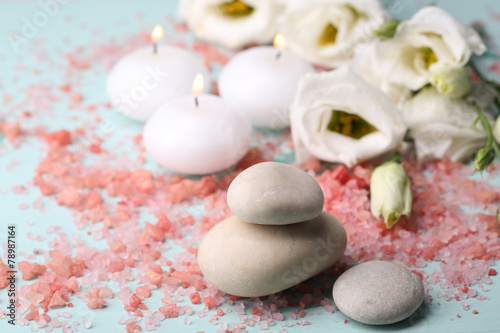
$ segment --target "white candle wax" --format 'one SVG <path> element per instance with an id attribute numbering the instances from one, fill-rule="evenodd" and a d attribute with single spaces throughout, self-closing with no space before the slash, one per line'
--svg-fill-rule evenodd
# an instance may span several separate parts
<path id="1" fill-rule="evenodd" d="M 164 103 L 174 98 L 191 93 L 192 78 L 198 73 L 203 73 L 204 77 L 209 77 L 207 70 L 200 59 L 192 53 L 180 48 L 168 46 L 159 46 L 157 52 L 153 53 L 153 46 L 139 49 L 125 56 L 112 69 L 107 79 L 107 89 L 108 95 L 114 107 L 130 118 L 140 121 L 145 121 Z M 209 91 L 207 86 L 205 91 Z"/>
<path id="2" fill-rule="evenodd" d="M 205 94 L 198 97 L 198 108 L 196 108 L 194 97 L 189 95 L 178 98 L 167 103 L 151 116 L 144 126 L 143 133 L 143 142 L 148 153 L 161 165 L 173 171 L 184 174 L 200 175 L 222 171 L 237 163 L 247 152 L 251 138 L 251 124 L 228 107 L 220 97 Z"/>
<path id="3" fill-rule="evenodd" d="M 228 104 L 232 108 L 246 118 L 256 127 L 279 128 L 288 127 L 290 123 L 289 118 L 289 107 L 293 100 L 299 79 L 303 74 L 314 70 L 312 66 L 293 54 L 285 50 L 279 50 L 269 46 L 263 46 L 249 49 L 238 54 L 229 62 L 221 72 L 219 79 L 219 89 L 220 95 Z M 276 57 L 279 51 L 281 56 Z"/>

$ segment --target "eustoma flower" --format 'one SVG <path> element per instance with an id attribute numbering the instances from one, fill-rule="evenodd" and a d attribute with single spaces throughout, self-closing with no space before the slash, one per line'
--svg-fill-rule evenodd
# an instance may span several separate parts
<path id="1" fill-rule="evenodd" d="M 367 81 L 393 96 L 396 102 L 401 102 L 400 95 L 395 95 L 391 92 L 398 88 L 416 91 L 429 83 L 432 71 L 444 64 L 459 66 L 464 66 L 468 61 L 473 53 L 480 55 L 486 51 L 486 47 L 477 32 L 470 27 L 463 25 L 450 14 L 436 6 L 429 6 L 418 11 L 410 20 L 402 22 L 397 28 L 395 35 L 390 39 L 377 41 L 373 43 L 357 55 L 353 65 L 356 72 L 363 76 Z"/>
<path id="2" fill-rule="evenodd" d="M 412 208 L 412 196 L 410 186 L 410 180 L 402 166 L 396 162 L 390 161 L 378 166 L 372 173 L 370 184 L 370 189 L 371 197 L 370 202 L 372 215 L 379 217 L 382 213 L 386 227 L 390 229 L 399 219 L 403 215 L 409 216 Z"/>
<path id="3" fill-rule="evenodd" d="M 417 156 L 420 160 L 439 159 L 446 157 L 453 161 L 464 161 L 471 157 L 476 150 L 484 146 L 487 140 L 487 134 L 479 123 L 473 125 L 477 116 L 473 106 L 463 99 L 452 99 L 444 97 L 434 88 L 425 88 L 403 104 L 403 116 L 406 124 L 410 130 L 409 134 L 415 141 Z"/>
<path id="4" fill-rule="evenodd" d="M 366 160 L 386 152 L 399 146 L 406 130 L 399 112 L 394 104 L 381 92 L 368 84 L 345 67 L 334 71 L 328 72 L 307 74 L 302 77 L 293 103 L 291 107 L 291 128 L 297 161 L 300 163 L 310 156 L 326 161 L 343 163 L 350 167 L 361 161 Z"/>
<path id="5" fill-rule="evenodd" d="M 327 67 L 337 67 L 347 64 L 351 59 L 356 45 L 371 39 L 371 31 L 383 23 L 388 15 L 378 0 L 314 0 L 310 1 L 296 0 L 289 0 L 284 13 L 280 18 L 280 31 L 284 34 L 289 48 L 310 62 Z"/>
<path id="6" fill-rule="evenodd" d="M 266 43 L 271 41 L 277 32 L 275 24 L 275 19 L 281 11 L 283 7 L 280 0 L 181 0 L 179 7 L 179 16 L 186 21 L 189 27 L 197 37 L 209 41 L 219 43 L 229 48 L 234 49 L 239 48 L 252 43 Z"/>

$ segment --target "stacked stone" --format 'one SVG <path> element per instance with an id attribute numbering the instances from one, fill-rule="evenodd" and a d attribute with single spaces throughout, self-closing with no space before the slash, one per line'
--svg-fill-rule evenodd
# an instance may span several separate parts
<path id="1" fill-rule="evenodd" d="M 346 232 L 339 220 L 327 212 L 323 211 L 324 197 L 321 188 L 314 178 L 301 170 L 286 164 L 271 162 L 264 162 L 248 168 L 235 178 L 228 190 L 228 205 L 234 215 L 218 224 L 207 233 L 200 246 L 198 253 L 199 266 L 206 279 L 219 289 L 233 295 L 248 297 L 264 296 L 281 291 L 297 284 L 321 272 L 336 263 L 344 252 L 347 242 Z"/>

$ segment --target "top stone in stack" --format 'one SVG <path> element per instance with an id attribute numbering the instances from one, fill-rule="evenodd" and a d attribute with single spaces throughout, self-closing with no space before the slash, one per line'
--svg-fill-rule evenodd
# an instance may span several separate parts
<path id="1" fill-rule="evenodd" d="M 313 177 L 301 170 L 286 164 L 274 162 L 263 162 L 255 165 L 247 169 L 235 178 L 229 187 L 227 196 L 228 206 L 236 217 L 245 222 L 250 223 L 272 225 L 287 225 L 311 220 L 319 216 L 323 208 L 324 198 L 322 189 Z"/>

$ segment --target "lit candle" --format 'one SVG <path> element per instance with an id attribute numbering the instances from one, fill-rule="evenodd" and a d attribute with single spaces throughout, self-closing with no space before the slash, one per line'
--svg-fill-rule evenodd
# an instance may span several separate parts
<path id="1" fill-rule="evenodd" d="M 193 85 L 193 93 L 170 101 L 165 104 L 148 119 L 143 130 L 143 140 L 146 150 L 157 163 L 177 173 L 196 175 L 209 174 L 227 169 L 238 162 L 247 152 L 251 138 L 251 124 L 245 119 L 230 109 L 220 97 L 206 94 L 201 94 L 203 90 L 203 77 L 200 73 L 195 79 Z"/>
<path id="2" fill-rule="evenodd" d="M 279 128 L 288 127 L 290 123 L 289 116 L 289 107 L 293 100 L 299 79 L 305 73 L 314 71 L 313 67 L 303 60 L 285 49 L 285 41 L 282 35 L 278 34 L 275 39 L 274 46 L 263 46 L 251 48 L 240 53 L 231 59 L 229 63 L 223 68 L 219 77 L 219 88 L 220 96 L 237 112 L 246 118 L 256 127 Z"/>
<path id="3" fill-rule="evenodd" d="M 164 103 L 174 98 L 185 95 L 190 93 L 193 77 L 200 72 L 207 78 L 208 73 L 201 60 L 191 52 L 177 47 L 167 46 L 158 46 L 158 41 L 163 37 L 163 30 L 161 26 L 157 25 L 150 36 L 154 47 L 147 47 L 141 48 L 127 55 L 118 61 L 110 72 L 106 82 L 108 95 L 114 107 L 127 116 L 138 121 L 144 121 Z"/>

